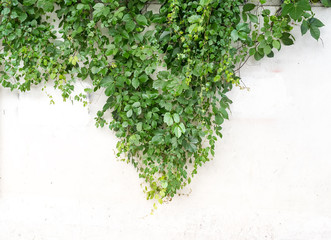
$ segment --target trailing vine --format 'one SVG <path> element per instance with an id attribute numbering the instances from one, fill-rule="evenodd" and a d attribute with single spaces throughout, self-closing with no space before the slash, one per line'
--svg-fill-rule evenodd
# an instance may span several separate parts
<path id="1" fill-rule="evenodd" d="M 231 101 L 226 95 L 234 86 L 243 87 L 240 81 L 239 70 L 251 56 L 258 60 L 266 56 L 273 57 L 275 52 L 280 50 L 282 45 L 292 45 L 295 39 L 291 33 L 293 25 L 300 24 L 302 35 L 309 31 L 312 37 L 318 40 L 323 23 L 315 17 L 308 0 L 285 0 L 277 12 L 273 12 L 265 6 L 266 0 L 250 2 L 239 0 L 160 0 L 160 10 L 156 12 L 150 11 L 148 0 L 1 0 L 0 9 L 0 85 L 11 90 L 28 91 L 32 86 L 53 83 L 54 87 L 60 90 L 64 100 L 69 99 L 87 103 L 85 96 L 101 89 L 108 98 L 103 107 L 96 115 L 96 125 L 100 127 L 108 126 L 118 137 L 117 156 L 133 164 L 146 183 L 145 188 L 148 199 L 157 199 L 161 204 L 164 199 L 171 199 L 178 191 L 191 182 L 191 178 L 197 173 L 198 167 L 211 160 L 215 153 L 215 142 L 221 137 L 222 123 L 229 118 L 228 114 Z M 85 89 L 83 93 L 75 94 L 75 84 L 79 81 L 90 81 L 93 87 Z M 331 6 L 331 0 L 323 0 L 322 5 Z M 107 111 L 112 113 L 112 119 L 105 118 Z"/>

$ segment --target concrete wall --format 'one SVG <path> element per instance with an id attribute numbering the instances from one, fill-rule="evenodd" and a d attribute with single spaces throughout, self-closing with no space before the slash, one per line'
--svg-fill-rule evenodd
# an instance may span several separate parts
<path id="1" fill-rule="evenodd" d="M 38 89 L 19 95 L 0 88 L 0 240 L 53 240 L 168 239 L 272 240 L 331 240 L 331 106 L 331 70 L 330 66 L 331 52 L 331 9 L 316 9 L 317 15 L 327 26 L 321 29 L 323 41 L 317 42 L 308 36 L 301 37 L 298 28 L 295 34 L 298 40 L 293 47 L 285 47 L 272 59 L 265 59 L 259 62 L 252 61 L 240 72 L 244 82 L 251 91 L 235 89 L 230 96 L 233 101 L 231 119 L 224 124 L 224 139 L 218 142 L 216 158 L 201 168 L 197 176 L 183 193 L 192 193 L 188 196 L 175 197 L 171 203 L 162 205 L 153 216 L 148 215 L 153 204 L 145 200 L 137 174 L 131 165 L 116 161 L 114 153 L 116 138 L 108 129 L 95 129 L 93 117 L 98 106 L 102 105 L 103 99 L 98 94 L 94 94 L 90 108 L 84 108 L 78 104 L 63 103 L 58 98 L 55 105 L 49 105 L 49 99 Z"/>

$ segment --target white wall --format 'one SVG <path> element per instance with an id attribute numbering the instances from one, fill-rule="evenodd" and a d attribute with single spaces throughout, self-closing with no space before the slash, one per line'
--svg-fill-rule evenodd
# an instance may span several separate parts
<path id="1" fill-rule="evenodd" d="M 0 240 L 49 240 L 172 239 L 272 240 L 331 240 L 331 93 L 331 9 L 316 9 L 317 15 L 326 25 L 322 30 L 323 44 L 307 36 L 302 37 L 296 32 L 297 40 L 295 46 L 285 47 L 272 59 L 265 59 L 259 62 L 250 61 L 241 73 L 244 82 L 251 90 L 246 92 L 235 88 L 230 97 L 233 101 L 231 119 L 224 124 L 224 139 L 217 143 L 217 158 L 200 169 L 199 173 L 184 193 L 193 192 L 188 196 L 175 197 L 171 203 L 162 205 L 153 216 L 149 215 L 153 203 L 145 200 L 145 196 L 140 187 L 140 179 L 132 166 L 116 161 L 114 154 L 116 139 L 109 129 L 95 129 L 93 118 L 97 107 L 102 105 L 103 99 L 96 94 L 89 109 L 76 104 L 62 103 L 59 99 L 55 105 L 49 105 L 49 101 L 39 88 L 19 95 L 0 88 Z"/>

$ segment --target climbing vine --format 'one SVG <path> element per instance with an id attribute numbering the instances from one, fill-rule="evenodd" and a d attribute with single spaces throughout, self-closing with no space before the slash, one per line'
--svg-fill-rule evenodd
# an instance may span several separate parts
<path id="1" fill-rule="evenodd" d="M 145 190 L 148 199 L 155 199 L 161 202 L 172 198 L 178 191 L 191 182 L 199 167 L 214 157 L 216 140 L 222 137 L 221 131 L 224 120 L 229 118 L 228 114 L 231 101 L 226 95 L 234 86 L 243 87 L 239 75 L 240 69 L 251 56 L 258 60 L 266 56 L 271 57 L 285 45 L 291 45 L 295 42 L 291 31 L 294 25 L 300 25 L 302 34 L 309 32 L 317 41 L 320 37 L 320 29 L 324 24 L 315 17 L 308 0 L 285 0 L 276 12 L 265 6 L 266 0 L 255 1 L 231 0 L 159 0 L 160 10 L 150 10 L 150 2 L 146 0 L 0 0 L 0 85 L 11 90 L 28 91 L 32 86 L 53 83 L 54 88 L 60 90 L 64 100 L 69 99 L 87 103 L 86 96 L 101 89 L 108 98 L 96 116 L 96 126 L 101 127 L 108 127 L 116 133 L 118 157 L 133 164 L 139 173 L 139 177 L 145 180 Z M 89 81 L 93 87 L 87 88 L 82 93 L 76 94 L 75 84 L 79 81 Z M 331 6 L 331 0 L 322 0 L 322 5 Z M 112 116 L 111 120 L 105 117 L 109 111 Z"/>

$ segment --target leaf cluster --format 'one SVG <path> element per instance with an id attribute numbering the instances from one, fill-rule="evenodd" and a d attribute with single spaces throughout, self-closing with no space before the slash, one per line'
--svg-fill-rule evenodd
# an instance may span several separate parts
<path id="1" fill-rule="evenodd" d="M 226 95 L 235 86 L 240 86 L 239 70 L 252 55 L 258 61 L 265 56 L 273 57 L 275 50 L 279 51 L 282 45 L 291 45 L 295 41 L 291 32 L 294 24 L 300 23 L 302 35 L 309 31 L 315 39 L 319 39 L 322 22 L 315 17 L 308 0 L 286 0 L 277 12 L 273 13 L 264 6 L 265 1 L 261 0 L 257 3 L 246 3 L 242 0 L 160 0 L 161 7 L 157 13 L 149 10 L 150 1 L 145 0 L 2 0 L 0 4 L 0 40 L 2 45 L 0 53 L 0 85 L 13 90 L 28 91 L 32 86 L 52 82 L 55 88 L 61 91 L 63 98 L 86 102 L 86 95 L 101 90 L 107 96 L 107 100 L 96 116 L 96 126 L 101 127 L 108 126 L 118 137 L 117 156 L 133 164 L 146 184 L 147 199 L 157 199 L 161 204 L 164 199 L 171 199 L 178 191 L 191 182 L 191 178 L 197 173 L 198 167 L 211 160 L 215 153 L 217 139 L 222 137 L 221 131 L 224 120 L 229 118 L 229 109 L 231 101 Z M 84 93 L 75 95 L 75 85 L 76 81 L 90 81 L 92 88 L 86 88 Z M 107 113 L 111 113 L 111 119 L 106 119 Z M 330 5 L 330 1 L 323 1 L 324 5 Z"/>

